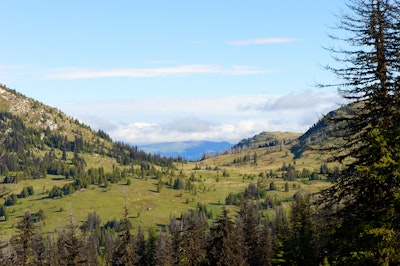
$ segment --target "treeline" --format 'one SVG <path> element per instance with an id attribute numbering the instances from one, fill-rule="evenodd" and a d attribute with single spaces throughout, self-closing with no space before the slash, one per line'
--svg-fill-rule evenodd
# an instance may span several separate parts
<path id="1" fill-rule="evenodd" d="M 231 192 L 228 195 L 225 200 L 225 205 L 241 206 L 247 201 L 249 200 L 257 202 L 257 207 L 259 214 L 261 218 L 266 218 L 264 210 L 277 209 L 282 204 L 282 200 L 278 199 L 272 196 L 267 192 L 270 191 L 277 190 L 277 187 L 272 180 L 269 184 L 266 182 L 260 182 L 260 179 L 256 184 L 250 183 L 246 189 L 242 192 L 236 194 Z M 288 182 L 285 185 L 285 190 L 289 191 Z"/>
<path id="2" fill-rule="evenodd" d="M 35 216 L 26 212 L 17 225 L 17 234 L 10 239 L 1 241 L 0 265 L 318 265 L 327 260 L 319 248 L 321 243 L 315 230 L 309 196 L 297 192 L 290 206 L 288 216 L 284 208 L 277 208 L 275 219 L 261 218 L 257 201 L 246 199 L 237 214 L 231 213 L 224 206 L 220 216 L 213 221 L 208 220 L 207 209 L 203 204 L 199 204 L 197 209 L 181 215 L 178 219 L 172 218 L 169 224 L 158 228 L 138 228 L 133 232 L 127 209 L 123 218 L 118 221 L 114 219 L 103 224 L 99 216 L 94 212 L 89 213 L 86 221 L 80 227 L 74 223 L 72 215 L 66 228 L 50 234 L 41 231 L 39 224 L 34 221 Z"/>
<path id="3" fill-rule="evenodd" d="M 287 138 L 289 139 L 279 139 L 276 137 L 265 132 L 264 132 L 257 135 L 252 138 L 249 138 L 241 140 L 241 141 L 226 152 L 226 154 L 231 154 L 238 153 L 246 151 L 253 149 L 260 148 L 273 147 L 277 147 L 281 148 L 281 147 L 292 143 L 296 139 Z"/>
<path id="4" fill-rule="evenodd" d="M 335 180 L 340 174 L 342 170 L 336 165 L 330 168 L 326 162 L 325 162 L 320 165 L 319 169 L 315 169 L 303 168 L 300 171 L 296 166 L 296 162 L 295 159 L 293 163 L 289 163 L 283 162 L 282 167 L 278 168 L 276 171 L 272 170 L 268 172 L 260 172 L 257 177 L 277 178 L 279 177 L 287 181 L 293 181 L 299 178 L 307 179 L 312 180 L 320 180 L 325 178 L 329 181 Z M 257 154 L 255 151 L 253 155 L 247 154 L 240 157 L 237 157 L 230 163 L 225 164 L 224 166 L 229 166 L 233 164 L 251 163 L 257 165 Z M 200 169 L 196 164 L 195 171 Z"/>

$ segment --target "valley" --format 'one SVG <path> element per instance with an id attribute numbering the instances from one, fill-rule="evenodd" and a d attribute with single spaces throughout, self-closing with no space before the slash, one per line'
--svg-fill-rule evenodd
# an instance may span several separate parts
<path id="1" fill-rule="evenodd" d="M 89 212 L 97 213 L 103 223 L 123 217 L 125 205 L 128 211 L 133 230 L 155 226 L 162 229 L 174 218 L 178 218 L 189 210 L 205 206 L 213 219 L 218 218 L 229 194 L 240 194 L 251 184 L 263 184 L 269 197 L 276 199 L 281 204 L 286 205 L 298 190 L 314 193 L 331 185 L 326 179 L 326 172 L 321 173 L 321 167 L 326 159 L 323 154 L 308 152 L 295 160 L 291 149 L 301 135 L 297 133 L 281 132 L 265 132 L 244 140 L 225 152 L 196 161 L 176 160 L 158 161 L 137 150 L 143 159 L 136 159 L 129 149 L 137 149 L 128 145 L 115 145 L 107 136 L 106 132 L 94 132 L 88 127 L 52 108 L 43 105 L 7 89 L 3 87 L 2 100 L 3 111 L 11 105 L 17 106 L 14 112 L 26 125 L 52 138 L 62 135 L 75 147 L 67 151 L 60 145 L 49 144 L 46 140 L 41 144 L 25 145 L 19 153 L 34 153 L 40 161 L 47 152 L 53 154 L 52 160 L 65 163 L 58 167 L 75 169 L 77 157 L 83 162 L 82 171 L 83 179 L 87 180 L 89 174 L 84 172 L 94 169 L 101 169 L 104 175 L 110 175 L 103 181 L 93 181 L 80 187 L 75 184 L 78 176 L 67 177 L 60 169 L 60 174 L 54 174 L 49 165 L 41 178 L 25 176 L 22 165 L 2 173 L 4 200 L 11 195 L 17 195 L 17 202 L 7 207 L 7 217 L 0 224 L 0 236 L 6 238 L 15 233 L 16 224 L 27 210 L 32 214 L 39 213 L 43 216 L 41 226 L 44 231 L 49 232 L 66 227 L 71 215 L 78 226 L 84 222 Z M 25 187 L 33 187 L 34 194 L 26 197 L 20 196 Z M 72 191 L 49 197 L 55 188 Z M 5 178 L 18 177 L 18 182 L 4 183 Z M 267 208 L 264 215 L 273 217 L 274 208 Z M 110 152 L 118 148 L 128 157 L 122 160 L 119 152 Z M 234 213 L 239 210 L 239 206 L 228 206 Z M 77 139 L 84 146 L 76 150 Z M 276 189 L 268 190 L 271 183 L 275 183 Z M 310 181 L 312 172 L 318 177 Z M 285 183 L 289 183 L 289 189 L 285 189 Z M 39 114 L 36 116 L 28 116 L 28 114 Z M 26 135 L 23 139 L 32 138 Z M 52 130 L 48 125 L 53 125 Z"/>

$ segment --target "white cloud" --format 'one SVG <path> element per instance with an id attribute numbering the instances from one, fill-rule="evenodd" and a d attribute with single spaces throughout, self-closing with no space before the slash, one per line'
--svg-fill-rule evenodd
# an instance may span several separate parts
<path id="1" fill-rule="evenodd" d="M 50 70 L 48 74 L 44 75 L 44 79 L 82 79 L 101 78 L 120 77 L 143 78 L 157 77 L 176 76 L 183 76 L 201 74 L 215 74 L 238 75 L 245 75 L 271 73 L 270 70 L 257 69 L 246 66 L 233 66 L 229 68 L 225 68 L 215 65 L 180 65 L 182 66 L 151 68 L 128 68 L 120 69 L 98 70 L 78 68 L 63 68 Z"/>
<path id="2" fill-rule="evenodd" d="M 166 125 L 166 130 L 172 131 L 187 132 L 187 133 L 194 132 L 207 132 L 210 128 L 211 126 L 209 122 L 195 117 L 186 117 L 182 118 L 176 118 L 171 122 Z"/>
<path id="3" fill-rule="evenodd" d="M 243 107 L 244 108 L 266 111 L 293 110 L 316 109 L 314 108 L 320 109 L 324 107 L 331 107 L 338 104 L 343 102 L 343 99 L 336 93 L 320 93 L 309 90 L 296 93 L 292 93 L 285 95 L 276 96 L 272 98 L 267 99 L 264 103 L 255 105 L 255 104 Z"/>
<path id="4" fill-rule="evenodd" d="M 167 126 L 158 124 L 134 123 L 127 125 L 121 126 L 110 131 L 109 133 L 113 138 L 123 140 L 135 144 L 144 144 L 162 142 L 176 142 L 190 140 L 201 140 L 224 141 L 235 143 L 241 139 L 260 132 L 264 130 L 266 125 L 264 121 L 250 120 L 245 120 L 241 121 L 238 121 L 234 123 L 227 123 L 215 124 L 207 128 L 207 130 L 202 129 L 198 131 L 193 130 L 191 131 L 176 129 L 172 129 Z"/>
<path id="5" fill-rule="evenodd" d="M 304 132 L 324 114 L 338 107 L 339 98 L 336 94 L 305 91 L 296 94 L 278 95 L 241 95 L 225 97 L 176 98 L 128 99 L 119 101 L 75 103 L 71 105 L 64 105 L 61 109 L 96 129 L 102 129 L 109 133 L 112 138 L 137 145 L 159 142 L 167 142 L 191 140 L 202 140 L 225 141 L 236 143 L 242 139 L 250 137 L 263 131 L 281 131 Z"/>
<path id="6" fill-rule="evenodd" d="M 294 42 L 299 41 L 299 39 L 291 38 L 286 38 L 274 37 L 272 38 L 261 38 L 242 40 L 228 41 L 227 43 L 231 45 L 241 46 L 252 45 L 266 44 L 283 43 Z"/>

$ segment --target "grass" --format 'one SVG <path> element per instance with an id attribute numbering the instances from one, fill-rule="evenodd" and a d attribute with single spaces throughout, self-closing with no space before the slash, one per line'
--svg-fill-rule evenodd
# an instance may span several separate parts
<path id="1" fill-rule="evenodd" d="M 129 217 L 134 229 L 155 226 L 162 226 L 170 222 L 171 217 L 179 217 L 189 209 L 195 209 L 199 203 L 206 204 L 207 208 L 212 211 L 215 219 L 219 214 L 226 197 L 231 192 L 236 194 L 242 191 L 251 183 L 256 183 L 260 173 L 266 173 L 272 170 L 278 173 L 283 164 L 295 164 L 296 168 L 300 170 L 304 167 L 317 170 L 322 162 L 315 154 L 294 161 L 288 147 L 269 147 L 249 151 L 238 154 L 228 154 L 215 157 L 199 162 L 190 162 L 177 165 L 177 174 L 181 169 L 188 177 L 194 174 L 197 192 L 182 191 L 163 187 L 159 193 L 155 191 L 158 180 L 148 178 L 141 179 L 130 177 L 132 183 L 128 186 L 125 180 L 117 184 L 110 184 L 107 188 L 96 186 L 92 186 L 85 190 L 57 199 L 48 198 L 48 191 L 55 185 L 61 187 L 68 181 L 59 176 L 48 175 L 46 179 L 32 180 L 26 180 L 9 186 L 15 194 L 19 194 L 25 186 L 33 186 L 35 194 L 18 202 L 15 206 L 8 207 L 9 213 L 9 220 L 0 222 L 0 238 L 8 237 L 14 233 L 16 224 L 25 211 L 33 213 L 43 210 L 45 218 L 42 230 L 49 232 L 62 229 L 68 222 L 71 214 L 77 224 L 81 225 L 86 219 L 89 212 L 96 212 L 100 217 L 103 223 L 113 219 L 120 220 L 123 216 L 125 203 L 129 211 Z M 300 179 L 289 183 L 289 192 L 284 191 L 285 180 L 279 178 L 265 178 L 267 183 L 274 181 L 278 190 L 267 192 L 283 202 L 288 202 L 298 190 L 317 192 L 331 185 L 325 181 L 306 182 Z M 84 155 L 89 167 L 102 167 L 109 169 L 117 162 L 106 157 Z M 257 163 L 253 160 L 233 165 L 233 159 L 247 155 L 251 158 L 257 153 Z M 166 181 L 169 177 L 165 176 L 162 180 Z M 233 212 L 238 209 L 230 207 Z M 274 215 L 268 212 L 269 217 Z"/>
<path id="2" fill-rule="evenodd" d="M 117 184 L 111 184 L 107 189 L 92 185 L 90 188 L 62 198 L 54 199 L 46 198 L 49 194 L 45 192 L 55 185 L 60 186 L 64 185 L 67 181 L 50 176 L 45 179 L 23 181 L 12 187 L 13 193 L 20 193 L 24 186 L 33 186 L 35 195 L 19 200 L 16 205 L 8 207 L 9 213 L 9 219 L 0 223 L 0 235 L 9 236 L 14 232 L 16 223 L 25 212 L 35 213 L 42 209 L 46 217 L 43 229 L 49 231 L 62 228 L 68 220 L 71 213 L 79 225 L 87 218 L 88 212 L 96 211 L 100 216 L 103 222 L 114 219 L 118 220 L 123 217 L 124 205 L 128 207 L 130 219 L 134 228 L 168 224 L 171 217 L 178 217 L 188 209 L 197 207 L 197 203 L 204 203 L 212 206 L 213 212 L 217 213 L 219 208 L 218 204 L 224 201 L 228 191 L 240 191 L 242 186 L 234 185 L 225 187 L 224 181 L 217 185 L 215 181 L 209 180 L 204 184 L 205 190 L 198 192 L 194 195 L 188 192 L 175 190 L 165 187 L 157 194 L 156 189 L 157 180 L 149 179 L 132 179 L 131 185 L 127 186 L 125 181 Z"/>

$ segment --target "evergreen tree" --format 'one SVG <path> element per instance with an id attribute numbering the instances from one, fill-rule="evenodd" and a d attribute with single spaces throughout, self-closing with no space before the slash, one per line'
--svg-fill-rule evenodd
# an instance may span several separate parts
<path id="1" fill-rule="evenodd" d="M 340 112 L 334 120 L 337 126 L 339 141 L 324 148 L 333 152 L 335 160 L 347 163 L 346 167 L 336 179 L 334 185 L 322 193 L 322 205 L 330 209 L 335 219 L 326 231 L 332 232 L 330 242 L 335 241 L 326 252 L 331 256 L 331 262 L 337 259 L 338 263 L 392 264 L 400 264 L 400 160 L 400 114 L 399 110 L 400 102 L 400 2 L 396 0 L 348 0 L 349 11 L 340 17 L 338 29 L 346 32 L 344 37 L 334 37 L 334 40 L 344 41 L 346 49 L 330 49 L 339 64 L 336 68 L 329 65 L 328 69 L 333 71 L 342 81 L 339 90 L 343 97 L 351 102 L 347 112 Z"/>
<path id="2" fill-rule="evenodd" d="M 259 229 L 258 242 L 259 244 L 257 248 L 258 259 L 261 263 L 259 265 L 271 266 L 271 260 L 273 252 L 272 241 L 271 233 L 268 220 L 266 219 L 264 220 L 263 220 L 260 228 Z"/>
<path id="3" fill-rule="evenodd" d="M 285 189 L 284 190 L 285 192 L 289 192 L 289 184 L 287 181 L 285 184 Z"/>
<path id="4" fill-rule="evenodd" d="M 157 265 L 155 259 L 156 247 L 157 235 L 155 229 L 152 227 L 150 227 L 148 231 L 148 235 L 146 243 L 146 250 L 145 254 L 146 260 L 146 265 Z"/>
<path id="5" fill-rule="evenodd" d="M 99 251 L 99 238 L 95 231 L 89 232 L 87 232 L 83 231 L 83 233 L 81 237 L 82 249 L 81 255 L 84 259 L 85 263 L 88 265 L 98 265 L 98 260 L 99 254 L 98 249 Z"/>
<path id="6" fill-rule="evenodd" d="M 271 260 L 272 265 L 285 265 L 287 262 L 286 258 L 287 258 L 285 243 L 286 243 L 288 236 L 289 229 L 288 224 L 288 220 L 286 215 L 282 207 L 279 207 L 276 211 L 275 219 L 273 225 L 273 235 L 272 239 L 273 247 L 273 256 Z"/>
<path id="7" fill-rule="evenodd" d="M 256 258 L 257 254 L 255 253 L 257 245 L 258 245 L 257 240 L 258 215 L 258 213 L 252 201 L 248 201 L 243 204 L 241 211 L 241 222 L 240 224 L 242 228 L 243 234 L 245 252 L 245 256 L 246 262 L 250 265 L 258 265 Z"/>
<path id="8" fill-rule="evenodd" d="M 133 242 L 133 238 L 130 231 L 130 224 L 128 216 L 128 210 L 125 204 L 125 210 L 123 222 L 118 237 L 114 246 L 111 265 L 133 265 L 137 260 L 135 249 Z"/>
<path id="9" fill-rule="evenodd" d="M 49 261 L 50 250 L 49 246 L 46 242 L 42 234 L 36 230 L 34 235 L 33 238 L 33 243 L 32 248 L 33 246 L 34 265 L 52 265 Z"/>
<path id="10" fill-rule="evenodd" d="M 5 205 L 1 204 L 0 205 L 0 217 L 4 217 L 4 220 L 7 221 L 8 219 L 8 211 Z"/>
<path id="11" fill-rule="evenodd" d="M 58 252 L 58 248 L 57 246 L 58 244 L 54 233 L 49 233 L 46 240 L 48 241 L 46 241 L 48 248 L 48 265 L 58 265 L 59 263 Z"/>
<path id="12" fill-rule="evenodd" d="M 177 221 L 175 217 L 171 217 L 168 229 L 169 230 L 171 246 L 170 251 L 171 249 L 171 256 L 173 259 L 173 265 L 178 265 L 179 263 L 180 256 L 181 252 L 181 246 L 182 248 L 181 242 L 182 228 L 181 224 Z"/>
<path id="13" fill-rule="evenodd" d="M 268 228 L 263 228 L 268 225 L 259 223 L 259 211 L 256 205 L 252 201 L 248 201 L 243 206 L 241 212 L 241 222 L 240 224 L 242 228 L 244 244 L 244 256 L 247 264 L 257 266 L 270 265 L 271 247 L 271 239 Z"/>
<path id="14" fill-rule="evenodd" d="M 182 222 L 181 244 L 180 259 L 181 265 L 200 265 L 204 263 L 205 257 L 206 235 L 207 222 L 205 210 L 195 210 L 193 211 L 189 211 L 186 215 L 182 215 L 181 224 Z"/>
<path id="15" fill-rule="evenodd" d="M 77 227 L 73 219 L 72 211 L 69 215 L 69 223 L 67 228 L 61 232 L 58 238 L 57 244 L 58 256 L 58 260 L 57 265 L 75 265 L 80 264 L 86 261 L 85 255 L 82 251 L 82 239 L 78 235 Z"/>
<path id="16" fill-rule="evenodd" d="M 173 253 L 171 236 L 169 232 L 159 232 L 157 235 L 155 251 L 154 258 L 155 265 L 173 265 Z"/>
<path id="17" fill-rule="evenodd" d="M 318 263 L 314 250 L 313 244 L 314 240 L 312 218 L 310 199 L 310 196 L 297 192 L 292 203 L 289 221 L 289 229 L 286 241 L 285 242 L 285 256 L 288 265 L 318 265 Z"/>
<path id="18" fill-rule="evenodd" d="M 146 248 L 146 242 L 144 232 L 142 228 L 140 226 L 137 233 L 137 234 L 134 239 L 133 243 L 134 243 L 135 254 L 136 264 L 139 265 L 143 266 L 147 265 Z"/>
<path id="19" fill-rule="evenodd" d="M 243 246 L 241 244 L 240 234 L 236 230 L 234 222 L 232 222 L 228 215 L 228 211 L 224 208 L 221 216 L 217 220 L 215 225 L 210 230 L 210 239 L 206 248 L 207 252 L 207 257 L 209 265 L 245 265 L 243 250 Z"/>
<path id="20" fill-rule="evenodd" d="M 33 243 L 35 231 L 35 227 L 33 221 L 29 212 L 25 212 L 24 216 L 22 218 L 17 225 L 18 233 L 13 241 L 12 241 L 17 254 L 17 260 L 19 265 L 34 265 L 33 247 Z"/>

